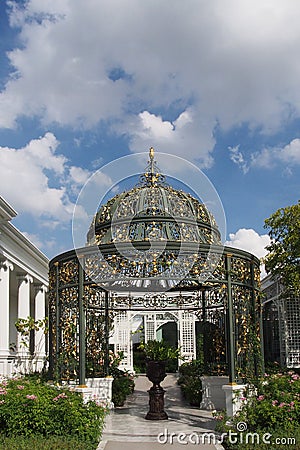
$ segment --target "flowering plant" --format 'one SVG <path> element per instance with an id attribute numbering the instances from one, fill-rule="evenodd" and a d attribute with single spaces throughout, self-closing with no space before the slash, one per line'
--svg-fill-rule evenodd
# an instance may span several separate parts
<path id="1" fill-rule="evenodd" d="M 258 380 L 247 388 L 244 397 L 244 405 L 234 418 L 237 422 L 242 421 L 246 422 L 249 430 L 274 430 L 282 428 L 286 429 L 294 429 L 300 426 L 300 376 L 292 371 L 285 373 L 267 374 L 261 379 Z"/>
<path id="2" fill-rule="evenodd" d="M 101 436 L 106 410 L 92 401 L 84 403 L 81 394 L 57 387 L 52 386 L 41 381 L 39 378 L 27 376 L 4 380 L 0 380 L 0 435 L 9 436 L 62 436 L 75 438 L 82 442 L 86 442 L 86 448 L 95 447 L 99 441 Z"/>
<path id="3" fill-rule="evenodd" d="M 225 435 L 223 443 L 224 447 L 228 450 L 250 450 L 254 449 L 267 450 L 271 448 L 270 443 L 264 443 L 264 437 L 270 437 L 271 442 L 282 442 L 284 446 L 276 445 L 276 448 L 299 448 L 300 440 L 300 376 L 292 371 L 285 373 L 279 373 L 267 374 L 262 378 L 253 380 L 247 387 L 244 392 L 243 397 L 239 396 L 239 400 L 242 401 L 242 407 L 233 418 L 227 416 L 226 411 L 213 411 L 213 417 L 217 422 L 215 430 Z M 235 438 L 234 444 L 228 438 L 231 432 Z M 293 439 L 292 446 L 286 445 L 288 439 Z M 251 442 L 252 438 L 257 440 Z M 258 445 L 253 445 L 255 441 Z"/>

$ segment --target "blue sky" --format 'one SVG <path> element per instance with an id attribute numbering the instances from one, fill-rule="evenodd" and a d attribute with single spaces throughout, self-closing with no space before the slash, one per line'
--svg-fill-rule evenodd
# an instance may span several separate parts
<path id="1" fill-rule="evenodd" d="M 101 166 L 125 155 L 147 152 L 151 145 L 158 151 L 180 156 L 197 165 L 215 186 L 224 207 L 227 223 L 227 243 L 251 251 L 261 258 L 268 240 L 263 221 L 279 208 L 298 202 L 300 182 L 300 3 L 283 0 L 190 0 L 143 1 L 137 0 L 29 0 L 25 1 L 1 1 L 0 9 L 0 193 L 19 213 L 13 223 L 33 241 L 49 258 L 72 247 L 71 220 L 77 196 L 86 180 Z"/>

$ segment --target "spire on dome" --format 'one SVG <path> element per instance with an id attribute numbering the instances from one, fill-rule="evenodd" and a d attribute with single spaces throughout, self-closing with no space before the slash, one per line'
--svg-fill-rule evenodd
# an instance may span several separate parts
<path id="1" fill-rule="evenodd" d="M 156 187 L 154 186 L 165 184 L 165 175 L 161 174 L 159 169 L 154 158 L 154 154 L 155 152 L 153 147 L 152 146 L 149 150 L 149 159 L 147 167 L 146 167 L 144 172 L 140 177 L 140 184 L 150 187 Z"/>

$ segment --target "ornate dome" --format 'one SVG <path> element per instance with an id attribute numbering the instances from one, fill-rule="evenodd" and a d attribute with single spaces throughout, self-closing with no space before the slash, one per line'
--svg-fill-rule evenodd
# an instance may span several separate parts
<path id="1" fill-rule="evenodd" d="M 149 154 L 150 158 L 145 173 L 141 175 L 139 184 L 130 190 L 117 195 L 100 207 L 90 227 L 87 237 L 87 245 L 105 245 L 113 243 L 131 243 L 137 248 L 139 244 L 144 245 L 150 241 L 170 244 L 183 243 L 212 244 L 221 245 L 220 234 L 214 218 L 204 205 L 191 195 L 180 190 L 175 189 L 166 183 L 165 178 L 160 172 L 154 160 L 154 151 L 151 147 Z"/>

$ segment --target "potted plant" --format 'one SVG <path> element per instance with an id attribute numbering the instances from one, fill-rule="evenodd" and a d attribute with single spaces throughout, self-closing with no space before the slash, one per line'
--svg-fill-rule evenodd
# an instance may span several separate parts
<path id="1" fill-rule="evenodd" d="M 153 384 L 149 391 L 149 410 L 145 418 L 148 420 L 163 420 L 168 418 L 167 414 L 164 410 L 164 396 L 165 390 L 160 385 L 161 381 L 163 381 L 166 375 L 166 361 L 180 358 L 180 350 L 173 347 L 164 341 L 151 340 L 146 343 L 142 342 L 139 347 L 144 353 L 146 357 L 146 374 L 148 378 Z"/>

